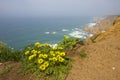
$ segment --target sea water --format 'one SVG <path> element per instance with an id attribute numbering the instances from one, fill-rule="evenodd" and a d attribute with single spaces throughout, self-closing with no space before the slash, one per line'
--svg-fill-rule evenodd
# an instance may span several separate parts
<path id="1" fill-rule="evenodd" d="M 62 40 L 63 36 L 66 35 L 73 37 L 84 38 L 86 38 L 86 34 L 83 30 L 86 25 L 92 21 L 92 17 L 68 17 L 56 18 L 47 17 L 43 18 L 39 17 L 36 18 L 30 17 L 19 18 L 21 17 L 17 18 L 0 18 L 0 41 L 4 41 L 7 45 L 14 48 L 18 50 L 23 48 L 27 45 L 31 44 L 37 41 L 41 42 L 42 43 L 49 43 L 53 44 L 57 43 Z"/>

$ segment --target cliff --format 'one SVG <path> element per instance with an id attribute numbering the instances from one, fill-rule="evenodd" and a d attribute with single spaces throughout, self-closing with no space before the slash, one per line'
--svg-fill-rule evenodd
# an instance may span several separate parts
<path id="1" fill-rule="evenodd" d="M 105 30 L 107 28 L 111 26 L 113 26 L 114 22 L 117 17 L 118 16 L 110 16 L 102 18 L 101 18 L 94 22 L 96 22 L 96 25 L 91 27 L 88 25 L 87 28 L 86 26 L 84 30 L 87 32 L 94 34 L 98 33 Z"/>
<path id="2" fill-rule="evenodd" d="M 94 34 L 94 36 L 90 38 L 87 39 L 87 38 L 85 42 L 86 44 L 91 44 L 91 43 L 94 43 L 102 40 L 105 40 L 110 38 L 114 38 L 116 36 L 116 37 L 120 35 L 120 17 L 117 17 L 113 19 L 114 21 L 111 20 L 110 22 L 110 24 L 107 24 L 107 23 L 103 25 L 103 21 L 105 21 L 105 20 L 101 21 L 102 23 L 98 25 L 103 25 L 103 27 L 100 26 L 97 26 L 104 30 L 100 30 L 96 34 Z M 111 21 L 113 21 L 111 22 Z M 103 28 L 104 27 L 104 29 Z M 111 19 L 111 18 L 110 18 Z M 104 23 L 105 23 L 105 22 Z"/>
<path id="3" fill-rule="evenodd" d="M 87 58 L 83 59 L 80 59 L 79 56 L 75 56 L 74 58 L 73 67 L 70 73 L 67 78 L 67 80 L 120 80 L 120 17 L 118 17 L 114 20 L 113 25 L 110 26 L 112 27 L 108 27 L 104 32 L 101 32 L 96 34 L 92 37 L 86 40 L 86 45 L 76 50 L 77 54 L 78 53 L 82 50 L 85 50 L 85 53 L 87 53 Z"/>

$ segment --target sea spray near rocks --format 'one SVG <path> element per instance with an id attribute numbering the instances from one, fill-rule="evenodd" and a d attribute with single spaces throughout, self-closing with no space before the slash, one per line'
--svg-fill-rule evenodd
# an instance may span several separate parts
<path id="1" fill-rule="evenodd" d="M 70 33 L 68 34 L 72 37 L 81 38 L 82 39 L 86 39 L 87 37 L 91 37 L 93 35 L 90 33 L 88 33 L 83 30 L 83 29 L 76 28 L 71 30 L 74 30 Z"/>
<path id="2" fill-rule="evenodd" d="M 117 16 L 105 16 L 107 17 L 102 17 L 98 19 L 92 23 L 90 23 L 84 28 L 84 32 L 85 31 L 89 33 L 95 34 L 101 32 L 101 31 L 105 31 L 105 29 L 113 25 L 114 24 L 114 20 L 115 20 Z"/>

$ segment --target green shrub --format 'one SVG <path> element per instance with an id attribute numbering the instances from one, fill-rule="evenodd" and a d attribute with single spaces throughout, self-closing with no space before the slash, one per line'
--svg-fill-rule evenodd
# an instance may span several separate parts
<path id="1" fill-rule="evenodd" d="M 20 61 L 22 57 L 22 52 L 20 51 L 14 51 L 14 49 L 12 48 L 6 47 L 8 46 L 4 45 L 6 44 L 0 41 L 0 62 L 11 61 Z"/>
<path id="2" fill-rule="evenodd" d="M 68 73 L 68 72 L 71 67 L 70 63 L 70 59 L 67 57 L 65 52 L 63 48 L 64 47 L 58 46 L 53 46 L 50 44 L 44 43 L 46 44 L 42 44 L 38 42 L 37 42 L 33 45 L 31 45 L 24 49 L 26 50 L 24 50 L 25 58 L 23 64 L 23 69 L 24 73 L 23 71 L 24 74 L 31 73 L 35 74 L 36 76 L 41 78 L 42 77 L 49 76 L 49 77 L 51 76 L 55 78 L 55 80 L 62 80 L 63 78 L 63 76 L 61 75 Z"/>
<path id="3" fill-rule="evenodd" d="M 12 52 L 11 51 L 5 44 L 6 43 L 0 42 L 0 62 L 2 62 L 7 60 L 11 57 L 8 56 L 11 54 L 8 54 Z"/>
<path id="4" fill-rule="evenodd" d="M 63 39 L 58 45 L 63 47 L 64 49 L 69 48 L 72 50 L 75 46 L 78 40 L 78 38 L 70 38 L 70 37 L 65 35 Z"/>
<path id="5" fill-rule="evenodd" d="M 23 57 L 23 52 L 21 51 L 15 51 L 10 53 L 10 57 L 9 61 L 22 61 Z"/>

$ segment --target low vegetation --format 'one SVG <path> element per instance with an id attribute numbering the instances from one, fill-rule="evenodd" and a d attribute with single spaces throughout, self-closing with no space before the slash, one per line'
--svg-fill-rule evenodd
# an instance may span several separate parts
<path id="1" fill-rule="evenodd" d="M 6 43 L 0 42 L 0 62 L 11 61 L 18 61 L 22 60 L 22 55 L 23 55 L 21 51 L 14 51 L 14 49 L 12 48 L 7 47 L 5 44 Z"/>
<path id="2" fill-rule="evenodd" d="M 3 70 L 1 71 L 0 72 L 0 76 L 2 76 L 10 71 L 12 67 L 10 66 L 5 66 Z"/>
<path id="3" fill-rule="evenodd" d="M 47 43 L 43 44 L 39 43 L 41 42 L 37 42 L 33 45 L 32 45 L 25 49 L 25 53 L 24 51 L 25 57 L 23 68 L 24 67 L 23 69 L 25 70 L 23 70 L 25 74 L 30 72 L 37 75 L 37 76 L 41 78 L 41 77 L 50 76 L 54 75 L 55 79 L 55 80 L 57 79 L 58 80 L 62 80 L 63 77 L 62 76 L 63 74 L 68 73 L 68 72 L 71 67 L 70 63 L 70 59 L 67 57 L 65 52 L 63 48 L 64 47 L 58 46 L 52 46 L 52 45 Z"/>
<path id="4" fill-rule="evenodd" d="M 82 58 L 86 58 L 87 57 L 87 53 L 86 55 L 85 51 L 81 51 L 80 53 L 79 51 L 79 56 Z"/>
<path id="5" fill-rule="evenodd" d="M 59 45 L 54 45 L 46 43 L 43 44 L 39 42 L 35 42 L 34 44 L 29 45 L 22 50 L 24 51 L 14 51 L 14 49 L 7 47 L 2 41 L 0 44 L 0 62 L 11 61 L 22 61 L 23 64 L 22 69 L 22 73 L 25 75 L 30 73 L 37 77 L 38 79 L 39 80 L 43 80 L 41 79 L 46 80 L 46 79 L 48 80 L 48 78 L 52 80 L 62 80 L 64 79 L 64 75 L 69 73 L 69 69 L 70 70 L 72 66 L 71 65 L 71 60 L 66 53 L 66 49 L 69 48 L 71 51 L 74 48 L 77 43 L 82 44 L 80 45 L 84 45 L 83 41 L 79 41 L 79 39 L 75 38 L 71 38 L 68 36 L 64 36 L 63 40 L 59 43 L 57 44 Z M 86 57 L 86 54 L 82 52 L 81 54 L 80 52 L 80 56 L 83 57 L 81 58 Z M 9 71 L 9 69 L 5 69 L 8 71 Z M 6 72 L 5 70 L 4 72 Z"/>
<path id="6" fill-rule="evenodd" d="M 72 50 L 75 46 L 79 39 L 77 38 L 72 38 L 68 36 L 65 35 L 63 39 L 59 44 L 60 46 L 64 48 L 64 49 L 69 48 Z"/>

